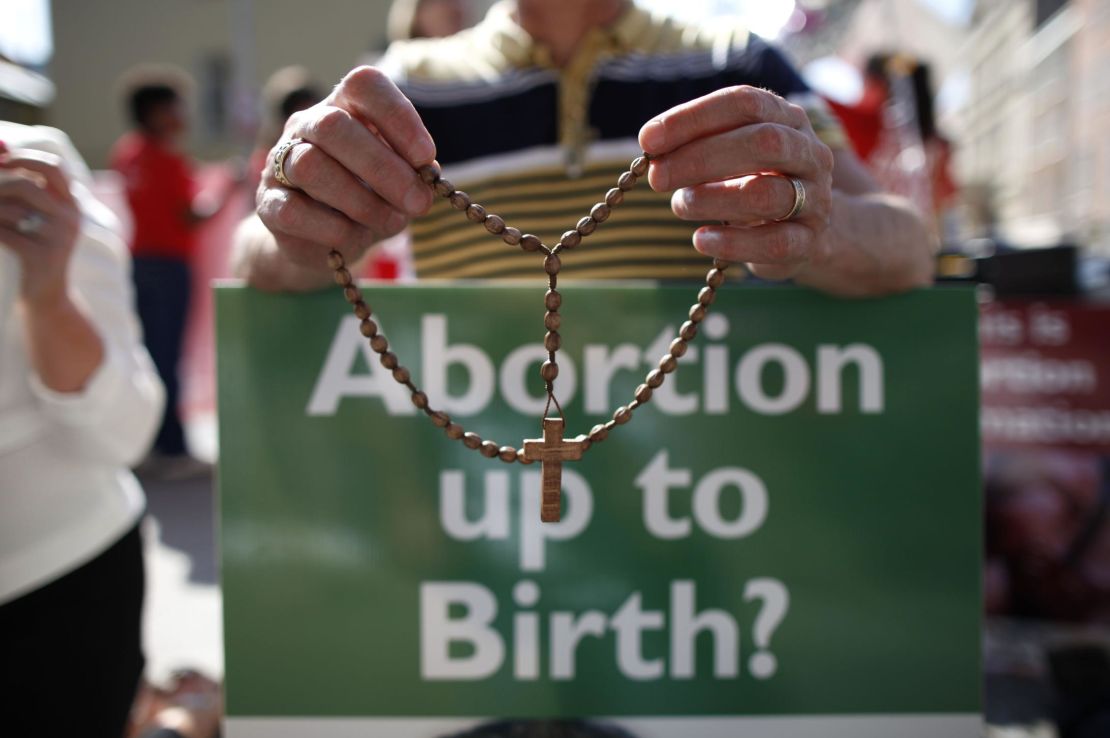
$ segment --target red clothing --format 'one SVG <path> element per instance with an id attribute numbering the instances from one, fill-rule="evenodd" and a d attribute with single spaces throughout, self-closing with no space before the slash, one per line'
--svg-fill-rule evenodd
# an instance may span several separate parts
<path id="1" fill-rule="evenodd" d="M 194 249 L 194 231 L 187 218 L 197 189 L 190 163 L 186 157 L 141 133 L 133 132 L 124 135 L 113 148 L 111 156 L 111 167 L 123 175 L 128 199 L 134 222 L 134 234 L 131 248 L 133 255 L 164 257 L 186 260 L 190 258 Z"/>

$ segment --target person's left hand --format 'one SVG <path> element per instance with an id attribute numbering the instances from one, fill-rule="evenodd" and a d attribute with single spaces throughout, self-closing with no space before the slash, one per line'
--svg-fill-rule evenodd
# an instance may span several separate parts
<path id="1" fill-rule="evenodd" d="M 645 124 L 639 132 L 640 146 L 652 157 L 648 181 L 656 191 L 674 190 L 671 208 L 680 219 L 718 222 L 722 225 L 702 226 L 694 233 L 694 246 L 699 252 L 728 261 L 746 261 L 754 275 L 776 281 L 799 276 L 808 266 L 830 259 L 830 239 L 826 238 L 831 213 L 833 154 L 816 136 L 804 110 L 773 93 L 749 85 L 723 89 L 671 109 Z M 793 210 L 796 192 L 789 178 L 798 178 L 805 190 L 804 206 L 793 217 L 780 221 Z"/>
<path id="2" fill-rule="evenodd" d="M 81 213 L 59 159 L 51 154 L 29 150 L 4 151 L 0 152 L 0 245 L 11 249 L 19 257 L 22 269 L 21 298 L 25 304 L 34 307 L 62 300 L 67 294 L 67 267 L 81 227 Z"/>

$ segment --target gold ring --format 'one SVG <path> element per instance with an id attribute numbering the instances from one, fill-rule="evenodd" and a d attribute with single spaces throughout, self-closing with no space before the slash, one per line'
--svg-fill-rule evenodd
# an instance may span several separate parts
<path id="1" fill-rule="evenodd" d="M 293 138 L 283 143 L 275 152 L 273 160 L 273 176 L 281 185 L 291 188 L 295 187 L 286 175 L 284 168 L 287 157 L 292 148 L 298 144 L 306 142 L 301 138 Z"/>
<path id="2" fill-rule="evenodd" d="M 792 220 L 798 215 L 804 206 L 806 201 L 806 190 L 801 180 L 796 177 L 783 175 L 793 185 L 794 195 L 794 201 L 792 206 L 788 213 L 781 217 L 774 219 L 774 222 L 783 222 Z"/>

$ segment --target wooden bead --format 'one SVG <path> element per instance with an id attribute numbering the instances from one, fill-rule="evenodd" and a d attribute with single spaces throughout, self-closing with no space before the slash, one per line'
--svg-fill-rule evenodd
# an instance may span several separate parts
<path id="1" fill-rule="evenodd" d="M 649 166 L 649 160 L 644 156 L 638 156 L 632 161 L 629 172 L 630 171 L 638 177 L 643 176 L 647 173 Z"/>
<path id="2" fill-rule="evenodd" d="M 627 407 L 622 406 L 614 412 L 613 419 L 618 425 L 622 425 L 628 422 L 631 419 L 632 411 Z"/>
<path id="3" fill-rule="evenodd" d="M 714 258 L 713 263 L 714 267 L 719 270 L 724 271 L 730 266 L 730 262 L 718 258 Z"/>
<path id="4" fill-rule="evenodd" d="M 506 229 L 504 219 L 499 216 L 494 214 L 489 214 L 484 221 L 484 226 L 488 232 L 494 235 L 499 235 Z"/>
<path id="5" fill-rule="evenodd" d="M 466 210 L 466 215 L 469 220 L 476 223 L 483 223 L 486 217 L 486 212 L 484 207 L 476 203 L 471 203 Z"/>
<path id="6" fill-rule="evenodd" d="M 692 323 L 700 323 L 705 317 L 707 313 L 707 308 L 701 304 L 696 304 L 691 307 L 689 313 L 689 318 Z"/>
<path id="7" fill-rule="evenodd" d="M 608 219 L 611 213 L 610 207 L 604 203 L 596 203 L 590 211 L 590 217 L 598 223 L 601 223 Z"/>
<path id="8" fill-rule="evenodd" d="M 354 303 L 353 308 L 354 314 L 361 320 L 365 320 L 370 317 L 371 311 L 368 305 L 362 301 Z"/>
<path id="9" fill-rule="evenodd" d="M 447 437 L 453 440 L 462 439 L 465 432 L 463 426 L 456 423 L 449 423 L 444 430 Z"/>
<path id="10" fill-rule="evenodd" d="M 526 234 L 521 237 L 520 244 L 521 248 L 526 251 L 531 252 L 539 251 L 542 245 L 542 241 L 537 236 L 530 234 Z"/>
<path id="11" fill-rule="evenodd" d="M 559 350 L 561 343 L 561 338 L 559 333 L 555 331 L 548 331 L 545 336 L 544 345 L 545 349 L 550 353 L 553 353 Z"/>
<path id="12" fill-rule="evenodd" d="M 548 360 L 543 363 L 540 373 L 542 378 L 546 382 L 553 382 L 558 375 L 559 371 L 557 363 Z"/>
<path id="13" fill-rule="evenodd" d="M 430 414 L 430 418 L 432 422 L 436 427 L 445 428 L 450 424 L 450 416 L 442 411 L 438 411 Z"/>
<path id="14" fill-rule="evenodd" d="M 517 456 L 516 461 L 524 465 L 530 465 L 534 463 L 534 460 L 530 458 L 526 458 L 525 454 L 524 449 L 517 449 Z"/>
<path id="15" fill-rule="evenodd" d="M 561 304 L 561 294 L 555 290 L 551 290 L 549 289 L 545 296 L 545 306 L 547 310 L 553 312 L 558 310 Z"/>
<path id="16" fill-rule="evenodd" d="M 362 295 L 356 286 L 348 286 L 344 288 L 344 297 L 348 302 L 353 304 L 362 301 Z"/>
<path id="17" fill-rule="evenodd" d="M 618 179 L 618 185 L 619 189 L 626 192 L 632 189 L 636 185 L 638 177 L 631 172 L 623 172 Z"/>
<path id="18" fill-rule="evenodd" d="M 544 264 L 544 270 L 549 275 L 556 275 L 560 270 L 561 266 L 561 262 L 558 256 L 554 254 L 550 254 L 545 257 Z"/>
<path id="19" fill-rule="evenodd" d="M 587 236 L 596 231 L 597 223 L 591 216 L 587 216 L 580 219 L 577 224 L 575 229 L 581 236 Z"/>
<path id="20" fill-rule="evenodd" d="M 624 200 L 624 192 L 618 188 L 612 188 L 605 194 L 605 203 L 612 208 L 621 204 Z"/>
<path id="21" fill-rule="evenodd" d="M 725 282 L 725 274 L 723 270 L 715 268 L 708 272 L 706 279 L 706 284 L 714 288 L 718 288 Z"/>
<path id="22" fill-rule="evenodd" d="M 506 244 L 515 246 L 521 244 L 522 235 L 520 230 L 514 227 L 506 226 L 502 233 L 502 239 Z"/>
<path id="23" fill-rule="evenodd" d="M 654 369 L 646 376 L 646 383 L 650 388 L 655 389 L 659 388 L 663 383 L 665 379 L 665 375 L 660 369 Z"/>
<path id="24" fill-rule="evenodd" d="M 544 322 L 545 328 L 550 331 L 555 331 L 559 329 L 561 324 L 561 315 L 557 312 L 547 312 L 545 315 Z"/>
<path id="25" fill-rule="evenodd" d="M 380 354 L 388 350 L 388 342 L 385 336 L 379 333 L 371 337 L 370 344 L 371 348 L 376 352 Z"/>
<path id="26" fill-rule="evenodd" d="M 360 323 L 360 331 L 362 335 L 368 338 L 373 338 L 377 335 L 378 327 L 374 321 L 369 319 L 363 319 Z"/>
<path id="27" fill-rule="evenodd" d="M 434 187 L 436 194 L 442 197 L 451 197 L 449 196 L 455 192 L 454 188 L 451 182 L 445 179 L 440 179 L 435 183 Z"/>
<path id="28" fill-rule="evenodd" d="M 686 341 L 691 341 L 696 337 L 698 330 L 696 323 L 688 320 L 681 325 L 679 332 L 679 336 Z"/>
<path id="29" fill-rule="evenodd" d="M 671 343 L 669 347 L 669 353 L 675 357 L 680 358 L 685 355 L 688 349 L 688 344 L 682 338 L 676 338 Z"/>
<path id="30" fill-rule="evenodd" d="M 397 366 L 392 371 L 392 375 L 395 381 L 401 384 L 407 384 L 411 379 L 411 373 L 405 366 Z"/>
<path id="31" fill-rule="evenodd" d="M 589 439 L 595 443 L 603 441 L 607 438 L 609 431 L 605 425 L 599 424 L 592 428 L 589 434 Z"/>
<path id="32" fill-rule="evenodd" d="M 339 252 L 332 250 L 327 257 L 328 266 L 333 270 L 337 270 L 345 265 L 345 260 Z"/>
<path id="33" fill-rule="evenodd" d="M 707 285 L 700 290 L 698 296 L 698 301 L 700 305 L 707 307 L 713 303 L 716 297 L 716 289 Z"/>
<path id="34" fill-rule="evenodd" d="M 501 460 L 506 463 L 515 463 L 517 456 L 517 449 L 511 446 L 501 446 L 498 455 Z"/>
<path id="35" fill-rule="evenodd" d="M 565 231 L 560 240 L 560 244 L 567 249 L 572 249 L 581 244 L 582 234 L 575 230 Z"/>
<path id="36" fill-rule="evenodd" d="M 677 367 L 677 360 L 675 356 L 669 353 L 660 359 L 659 365 L 659 369 L 666 374 L 672 373 Z"/>
<path id="37" fill-rule="evenodd" d="M 480 436 L 472 432 L 467 432 L 463 435 L 462 439 L 465 446 L 470 449 L 476 449 L 483 444 Z"/>
<path id="38" fill-rule="evenodd" d="M 441 178 L 441 170 L 436 164 L 428 164 L 419 168 L 418 172 L 421 179 L 425 184 L 431 185 Z"/>
<path id="39" fill-rule="evenodd" d="M 467 210 L 471 204 L 471 200 L 467 193 L 460 191 L 456 191 L 450 195 L 449 199 L 451 206 L 460 211 Z"/>
<path id="40" fill-rule="evenodd" d="M 399 367 L 399 359 L 393 352 L 387 351 L 381 354 L 380 359 L 381 364 L 387 369 L 392 370 Z"/>
<path id="41" fill-rule="evenodd" d="M 423 391 L 414 391 L 411 396 L 411 399 L 415 407 L 422 410 L 428 408 L 428 397 Z"/>
<path id="42" fill-rule="evenodd" d="M 579 434 L 579 435 L 575 437 L 574 442 L 580 445 L 582 452 L 584 453 L 589 450 L 589 449 L 592 444 L 587 435 L 583 434 Z"/>
<path id="43" fill-rule="evenodd" d="M 335 282 L 341 286 L 345 287 L 350 285 L 352 280 L 350 272 L 344 267 L 341 267 L 335 270 L 334 277 Z"/>
<path id="44" fill-rule="evenodd" d="M 636 388 L 634 395 L 637 401 L 641 403 L 646 403 L 652 398 L 653 390 L 648 384 L 641 384 Z"/>
<path id="45" fill-rule="evenodd" d="M 485 441 L 481 444 L 480 451 L 483 457 L 492 458 L 498 456 L 500 449 L 497 443 L 490 441 Z"/>

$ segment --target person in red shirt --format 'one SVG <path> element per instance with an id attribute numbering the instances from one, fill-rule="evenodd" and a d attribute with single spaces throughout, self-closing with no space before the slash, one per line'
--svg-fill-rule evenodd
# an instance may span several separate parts
<path id="1" fill-rule="evenodd" d="M 190 298 L 191 273 L 190 265 L 195 247 L 197 225 L 218 212 L 234 192 L 232 186 L 217 199 L 199 191 L 190 160 L 182 150 L 189 125 L 180 83 L 167 75 L 159 77 L 148 76 L 130 86 L 126 100 L 135 129 L 123 135 L 113 148 L 110 165 L 122 175 L 135 227 L 131 245 L 137 307 L 148 348 L 166 388 L 166 408 L 151 460 L 165 461 L 166 472 L 170 466 L 188 466 L 189 459 L 178 407 L 179 389 L 178 370 Z"/>

